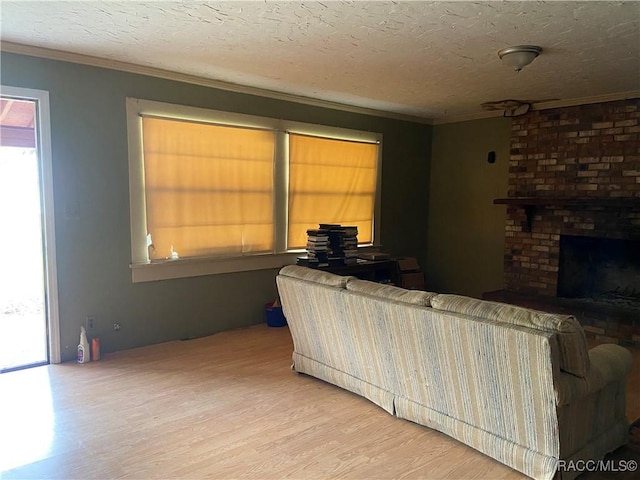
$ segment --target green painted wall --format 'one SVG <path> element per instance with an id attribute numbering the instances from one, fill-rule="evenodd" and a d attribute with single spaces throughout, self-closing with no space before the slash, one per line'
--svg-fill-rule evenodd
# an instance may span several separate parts
<path id="1" fill-rule="evenodd" d="M 275 270 L 249 272 L 134 284 L 131 280 L 127 142 L 125 97 L 132 97 L 383 133 L 382 243 L 393 255 L 415 255 L 424 260 L 428 207 L 428 188 L 431 126 L 340 111 L 225 91 L 146 76 L 2 52 L 0 56 L 0 82 L 4 85 L 50 91 L 53 170 L 62 360 L 74 359 L 80 328 L 89 313 L 97 319 L 96 331 L 106 352 L 220 331 L 261 322 L 265 303 L 275 298 Z M 123 328 L 116 333 L 111 327 L 115 321 Z"/>
<path id="2" fill-rule="evenodd" d="M 479 297 L 483 292 L 503 288 L 504 229 L 506 218 L 505 206 L 492 205 L 493 199 L 506 196 L 508 180 L 509 146 L 511 122 L 503 117 L 434 126 L 429 201 L 429 221 L 426 272 L 428 289 L 442 293 L 449 292 Z M 488 151 L 495 151 L 497 156 L 496 164 L 487 163 Z"/>

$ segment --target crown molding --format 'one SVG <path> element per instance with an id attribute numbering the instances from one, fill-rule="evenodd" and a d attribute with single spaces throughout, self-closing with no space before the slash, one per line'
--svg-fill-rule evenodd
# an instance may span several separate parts
<path id="1" fill-rule="evenodd" d="M 503 116 L 503 112 L 499 110 L 490 110 L 470 114 L 447 116 L 434 119 L 432 122 L 433 125 L 442 125 L 446 124 L 463 122 L 468 121 L 479 120 L 488 118 L 501 117 Z"/>
<path id="2" fill-rule="evenodd" d="M 598 103 L 602 103 L 621 100 L 640 98 L 640 90 L 634 90 L 636 91 L 623 92 L 571 99 L 549 101 L 532 104 L 531 110 L 535 111 L 574 106 Z"/>
<path id="3" fill-rule="evenodd" d="M 502 116 L 502 111 L 483 111 L 469 114 L 446 116 L 434 119 L 345 104 L 331 101 L 280 92 L 227 82 L 151 67 L 59 50 L 2 41 L 0 45 L 0 51 L 61 61 L 149 76 L 239 93 L 257 96 L 353 113 L 430 125 L 439 125 L 492 118 Z M 640 98 L 640 90 L 536 103 L 532 104 L 531 110 L 534 111 L 621 100 Z"/>
<path id="4" fill-rule="evenodd" d="M 616 93 L 593 96 L 533 103 L 531 107 L 531 111 L 540 111 L 555 108 L 559 108 L 614 101 L 640 98 L 640 90 Z M 502 116 L 503 112 L 499 110 L 493 110 L 489 111 L 484 111 L 472 114 L 436 118 L 432 122 L 433 125 L 439 125 L 497 117 Z"/>
<path id="5" fill-rule="evenodd" d="M 3 41 L 0 44 L 0 51 L 61 61 L 149 76 L 233 92 L 257 96 L 353 113 L 431 125 L 434 120 L 427 118 L 358 106 L 264 89 L 167 70 L 70 52 Z"/>

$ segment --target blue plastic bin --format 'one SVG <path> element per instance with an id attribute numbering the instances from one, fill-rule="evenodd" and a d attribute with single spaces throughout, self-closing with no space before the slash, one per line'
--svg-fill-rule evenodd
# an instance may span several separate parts
<path id="1" fill-rule="evenodd" d="M 265 313 L 267 325 L 270 327 L 283 327 L 287 325 L 286 319 L 283 313 L 281 306 L 275 306 L 271 303 L 267 303 L 265 307 Z"/>

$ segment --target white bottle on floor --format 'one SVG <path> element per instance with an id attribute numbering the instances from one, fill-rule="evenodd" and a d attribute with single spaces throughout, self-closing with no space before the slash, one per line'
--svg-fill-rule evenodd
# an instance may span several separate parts
<path id="1" fill-rule="evenodd" d="M 88 363 L 90 360 L 90 349 L 89 344 L 86 333 L 85 327 L 81 326 L 80 342 L 78 346 L 77 353 L 77 363 Z"/>

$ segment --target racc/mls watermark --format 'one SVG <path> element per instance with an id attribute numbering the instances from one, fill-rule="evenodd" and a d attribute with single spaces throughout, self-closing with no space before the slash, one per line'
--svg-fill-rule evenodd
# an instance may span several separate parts
<path id="1" fill-rule="evenodd" d="M 634 460 L 558 460 L 558 472 L 565 472 L 633 472 L 637 470 L 638 466 L 638 462 Z"/>

